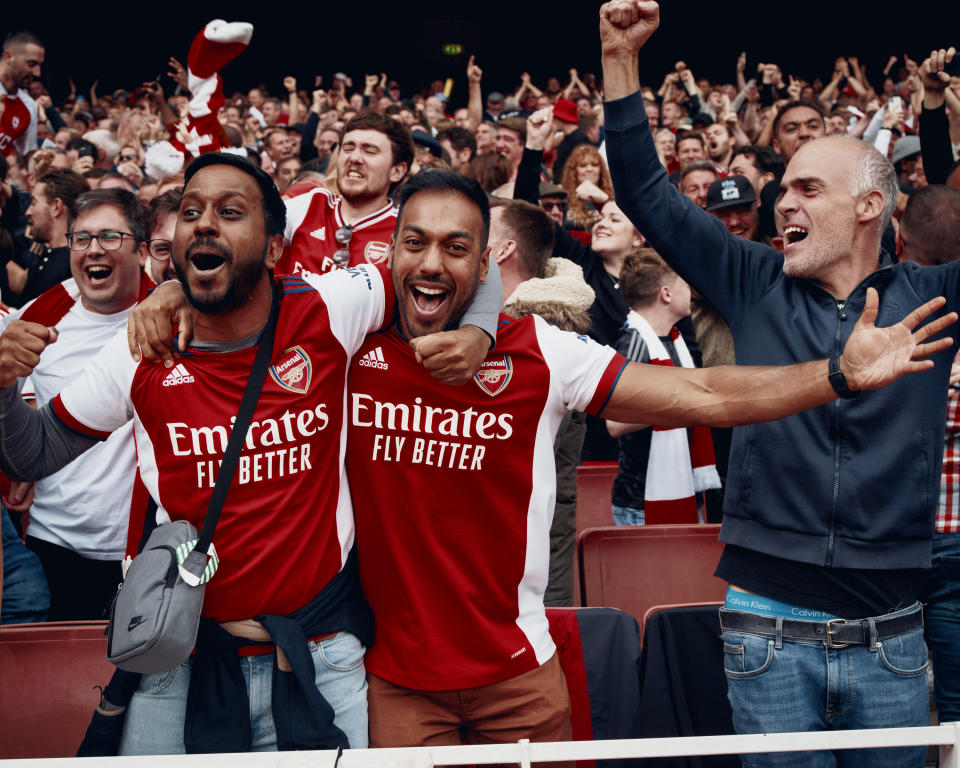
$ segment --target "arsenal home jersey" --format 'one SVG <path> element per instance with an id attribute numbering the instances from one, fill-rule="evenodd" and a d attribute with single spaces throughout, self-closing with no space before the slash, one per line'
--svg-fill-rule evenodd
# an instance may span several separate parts
<path id="1" fill-rule="evenodd" d="M 384 291 L 384 277 L 377 268 L 364 265 L 309 283 L 294 277 L 280 278 L 280 308 L 271 362 L 213 540 L 221 564 L 206 589 L 203 614 L 218 621 L 246 619 L 262 614 L 287 614 L 309 603 L 341 568 L 354 541 L 352 505 L 343 465 L 343 441 L 346 435 L 344 388 L 349 360 L 368 333 L 380 328 L 393 311 L 393 290 Z M 256 352 L 256 346 L 232 351 L 191 350 L 171 369 L 130 359 L 125 332 L 115 338 L 53 402 L 54 411 L 64 423 L 83 434 L 103 438 L 133 417 L 140 478 L 158 504 L 158 522 L 183 519 L 200 528 Z"/>
<path id="2" fill-rule="evenodd" d="M 543 606 L 549 564 L 549 534 L 555 499 L 554 437 L 567 408 L 598 414 L 606 402 L 626 361 L 623 357 L 583 336 L 565 333 L 534 316 L 501 325 L 495 350 L 472 381 L 456 388 L 439 382 L 418 364 L 408 344 L 393 328 L 369 337 L 351 363 L 348 406 L 349 430 L 347 467 L 354 498 L 360 566 L 364 589 L 376 617 L 377 643 L 366 653 L 367 670 L 393 683 L 418 690 L 449 690 L 490 684 L 532 670 L 554 654 Z"/>
<path id="3" fill-rule="evenodd" d="M 287 223 L 284 238 L 284 251 L 276 268 L 278 272 L 300 275 L 324 273 L 336 269 L 332 254 L 340 248 L 347 247 L 350 254 L 349 266 L 366 263 L 379 264 L 386 262 L 388 247 L 396 226 L 397 210 L 391 203 L 349 225 L 352 232 L 348 247 L 336 241 L 336 230 L 347 226 L 341 212 L 342 198 L 319 187 L 287 200 Z"/>
<path id="4" fill-rule="evenodd" d="M 24 89 L 20 89 L 13 95 L 7 94 L 0 83 L 0 97 L 3 101 L 3 110 L 0 116 L 0 155 L 9 156 L 19 151 L 22 156 L 32 149 L 36 149 L 37 137 L 37 109 L 34 101 Z"/>

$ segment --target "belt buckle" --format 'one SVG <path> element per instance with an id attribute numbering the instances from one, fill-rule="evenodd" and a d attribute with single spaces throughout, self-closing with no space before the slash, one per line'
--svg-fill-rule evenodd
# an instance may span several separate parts
<path id="1" fill-rule="evenodd" d="M 835 643 L 833 639 L 833 624 L 838 623 L 847 624 L 846 620 L 842 619 L 831 619 L 826 622 L 826 635 L 828 647 L 835 649 L 840 649 L 848 647 L 851 643 Z"/>

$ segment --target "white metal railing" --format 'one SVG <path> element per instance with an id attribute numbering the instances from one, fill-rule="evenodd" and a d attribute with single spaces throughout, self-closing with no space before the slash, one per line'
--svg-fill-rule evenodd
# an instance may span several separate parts
<path id="1" fill-rule="evenodd" d="M 527 740 L 506 744 L 383 749 L 345 750 L 339 762 L 339 768 L 425 768 L 429 766 L 510 763 L 530 768 L 532 763 L 626 758 L 692 756 L 816 750 L 830 750 L 933 745 L 939 748 L 941 768 L 960 768 L 960 722 L 927 727 L 817 732 L 569 742 L 531 743 Z M 337 753 L 330 751 L 302 752 L 97 758 L 93 759 L 64 758 L 0 761 L 3 768 L 53 768 L 69 766 L 102 765 L 114 768 L 184 768 L 188 766 L 202 768 L 334 768 Z"/>

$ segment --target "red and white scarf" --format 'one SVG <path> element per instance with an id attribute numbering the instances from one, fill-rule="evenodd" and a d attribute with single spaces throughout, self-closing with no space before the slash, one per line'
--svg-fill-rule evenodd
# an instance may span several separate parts
<path id="1" fill-rule="evenodd" d="M 650 446 L 645 485 L 644 514 L 646 523 L 669 523 L 696 522 L 698 518 L 695 494 L 702 491 L 722 487 L 716 468 L 711 435 L 708 427 L 698 426 L 692 428 L 688 440 L 688 429 L 653 426 Z M 664 345 L 646 320 L 632 309 L 627 316 L 627 325 L 638 332 L 649 351 L 651 364 L 673 367 L 674 364 Z M 695 368 L 694 363 L 679 331 L 675 327 L 669 332 L 682 367 Z"/>
<path id="2" fill-rule="evenodd" d="M 208 23 L 194 38 L 187 56 L 188 85 L 191 96 L 187 114 L 181 123 L 168 126 L 171 136 L 169 141 L 157 142 L 148 149 L 145 160 L 147 172 L 153 178 L 162 180 L 180 171 L 188 157 L 196 157 L 204 153 L 230 150 L 229 143 L 218 118 L 218 111 L 226 103 L 219 71 L 248 47 L 254 28 L 247 22 L 228 22 L 218 19 Z"/>

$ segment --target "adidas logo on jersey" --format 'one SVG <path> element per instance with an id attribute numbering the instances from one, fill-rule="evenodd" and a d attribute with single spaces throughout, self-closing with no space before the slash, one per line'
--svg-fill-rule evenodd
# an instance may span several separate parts
<path id="1" fill-rule="evenodd" d="M 181 384 L 192 383 L 195 381 L 194 377 L 188 373 L 183 364 L 178 364 L 165 378 L 161 384 L 165 387 L 175 386 Z"/>
<path id="2" fill-rule="evenodd" d="M 384 360 L 382 348 L 378 346 L 378 347 L 365 354 L 359 361 L 359 365 L 384 370 L 388 370 L 389 366 Z"/>
<path id="3" fill-rule="evenodd" d="M 310 233 L 311 236 L 325 242 L 325 225 L 315 230 Z"/>

